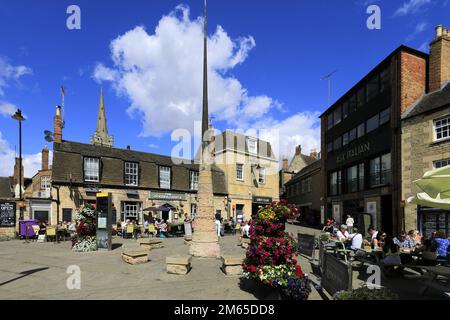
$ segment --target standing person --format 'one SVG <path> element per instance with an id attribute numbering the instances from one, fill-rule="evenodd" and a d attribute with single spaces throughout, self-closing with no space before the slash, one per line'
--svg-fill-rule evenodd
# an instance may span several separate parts
<path id="1" fill-rule="evenodd" d="M 354 220 L 351 215 L 347 215 L 346 224 L 348 232 L 351 234 L 353 233 Z"/>
<path id="2" fill-rule="evenodd" d="M 221 214 L 218 212 L 216 212 L 215 216 L 215 220 L 217 236 L 220 238 L 221 236 Z"/>
<path id="3" fill-rule="evenodd" d="M 166 222 L 167 221 L 163 220 L 160 227 L 161 229 L 161 231 L 160 231 L 163 238 L 166 238 L 167 236 L 168 227 Z"/>
<path id="4" fill-rule="evenodd" d="M 437 253 L 438 258 L 447 258 L 448 252 L 450 246 L 450 242 L 443 231 L 438 231 L 434 239 L 434 243 L 436 247 Z"/>

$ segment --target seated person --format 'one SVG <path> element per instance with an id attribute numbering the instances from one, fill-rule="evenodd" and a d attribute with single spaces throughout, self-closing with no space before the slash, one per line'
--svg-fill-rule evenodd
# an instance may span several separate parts
<path id="1" fill-rule="evenodd" d="M 422 237 L 419 231 L 417 230 L 411 230 L 408 232 L 407 239 L 408 239 L 413 242 L 414 242 L 415 246 L 420 246 L 421 244 Z"/>
<path id="2" fill-rule="evenodd" d="M 343 242 L 346 241 L 349 237 L 349 233 L 347 231 L 347 226 L 345 225 L 341 225 L 339 230 L 336 235 L 339 241 Z"/>
<path id="3" fill-rule="evenodd" d="M 395 269 L 395 267 L 399 267 L 403 264 L 402 263 L 400 256 L 400 247 L 395 243 L 393 238 L 391 237 L 387 237 L 383 248 L 383 252 L 384 256 L 383 263 L 386 267 L 388 273 L 396 271 L 400 271 L 403 269 L 401 268 Z"/>
<path id="4" fill-rule="evenodd" d="M 362 235 L 359 231 L 357 227 L 353 227 L 353 233 L 349 235 L 348 240 L 351 241 L 351 246 L 349 247 L 353 250 L 358 250 L 362 249 L 363 240 L 363 236 Z"/>
<path id="5" fill-rule="evenodd" d="M 403 232 L 400 232 L 399 236 L 393 239 L 394 243 L 398 245 L 401 248 L 407 249 L 411 249 L 415 247 L 416 246 L 415 242 L 410 239 L 409 240 L 405 231 L 401 231 Z"/>
<path id="6" fill-rule="evenodd" d="M 420 262 L 420 265 L 429 266 L 435 266 L 437 263 L 437 249 L 434 243 L 431 239 L 426 239 L 420 247 L 416 247 L 415 252 L 421 252 L 422 254 L 422 258 Z"/>
<path id="7" fill-rule="evenodd" d="M 382 250 L 383 247 L 386 239 L 387 235 L 385 232 L 381 231 L 379 233 L 378 231 L 376 238 L 371 241 L 371 248 L 375 250 Z"/>
<path id="8" fill-rule="evenodd" d="M 244 238 L 250 238 L 250 223 L 247 222 L 243 228 L 242 227 L 241 236 Z"/>
<path id="9" fill-rule="evenodd" d="M 434 245 L 436 246 L 437 254 L 438 258 L 447 258 L 449 246 L 450 246 L 450 242 L 446 236 L 444 232 L 440 231 L 438 232 L 437 232 L 435 237 L 434 240 Z"/>

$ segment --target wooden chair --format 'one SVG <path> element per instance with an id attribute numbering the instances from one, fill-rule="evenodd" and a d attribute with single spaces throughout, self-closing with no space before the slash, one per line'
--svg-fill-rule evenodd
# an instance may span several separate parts
<path id="1" fill-rule="evenodd" d="M 56 227 L 52 226 L 47 226 L 46 229 L 46 235 L 47 241 L 49 240 L 53 241 L 56 240 Z"/>

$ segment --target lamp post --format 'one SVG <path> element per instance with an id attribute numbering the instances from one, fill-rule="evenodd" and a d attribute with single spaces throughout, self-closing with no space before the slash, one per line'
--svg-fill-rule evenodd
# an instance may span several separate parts
<path id="1" fill-rule="evenodd" d="M 22 174 L 23 176 L 22 169 L 22 121 L 25 121 L 25 118 L 24 118 L 20 109 L 18 109 L 16 113 L 12 116 L 12 119 L 17 120 L 19 123 L 19 190 L 20 210 L 20 220 L 23 220 L 23 211 L 22 186 Z"/>

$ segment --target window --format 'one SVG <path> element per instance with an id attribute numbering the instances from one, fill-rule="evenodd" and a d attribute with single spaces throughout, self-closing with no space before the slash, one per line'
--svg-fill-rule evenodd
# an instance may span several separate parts
<path id="1" fill-rule="evenodd" d="M 63 221 L 69 222 L 72 222 L 72 209 L 68 208 L 64 208 L 62 209 Z"/>
<path id="2" fill-rule="evenodd" d="M 362 87 L 362 88 L 358 90 L 357 95 L 357 108 L 360 108 L 364 106 L 365 102 L 365 87 Z"/>
<path id="3" fill-rule="evenodd" d="M 367 120 L 366 124 L 367 124 L 366 128 L 367 132 L 368 133 L 372 131 L 373 131 L 378 128 L 379 122 L 379 114 L 376 115 L 368 120 Z"/>
<path id="4" fill-rule="evenodd" d="M 333 151 L 333 143 L 331 142 L 327 144 L 327 152 L 329 153 Z"/>
<path id="5" fill-rule="evenodd" d="M 342 118 L 345 119 L 348 117 L 349 113 L 349 102 L 347 101 L 343 104 L 342 111 Z"/>
<path id="6" fill-rule="evenodd" d="M 247 138 L 248 150 L 250 154 L 257 154 L 257 140 L 253 138 Z"/>
<path id="7" fill-rule="evenodd" d="M 384 110 L 380 113 L 380 118 L 379 122 L 380 126 L 384 124 L 389 122 L 390 120 L 390 110 L 389 108 Z"/>
<path id="8" fill-rule="evenodd" d="M 358 167 L 359 181 L 359 191 L 361 191 L 365 190 L 365 167 L 364 163 L 360 163 Z"/>
<path id="9" fill-rule="evenodd" d="M 46 190 L 51 188 L 50 177 L 51 176 L 42 176 L 40 180 L 40 189 L 42 190 Z"/>
<path id="10" fill-rule="evenodd" d="M 329 185 L 330 195 L 333 196 L 339 195 L 341 192 L 341 171 L 337 171 L 330 174 L 329 181 Z"/>
<path id="11" fill-rule="evenodd" d="M 437 120 L 434 121 L 435 139 L 435 141 L 439 141 L 443 140 L 448 139 L 450 138 L 450 116 L 448 117 Z"/>
<path id="12" fill-rule="evenodd" d="M 99 182 L 99 159 L 97 158 L 84 158 L 84 179 L 85 181 L 94 182 Z"/>
<path id="13" fill-rule="evenodd" d="M 198 190 L 198 186 L 199 172 L 195 171 L 190 171 L 190 190 Z"/>
<path id="14" fill-rule="evenodd" d="M 307 179 L 307 191 L 308 193 L 312 192 L 312 179 L 311 177 Z"/>
<path id="15" fill-rule="evenodd" d="M 370 160 L 370 183 L 371 187 L 382 185 L 386 185 L 390 183 L 391 163 L 391 157 L 390 153 L 377 158 Z"/>
<path id="16" fill-rule="evenodd" d="M 447 159 L 436 161 L 433 163 L 434 168 L 437 169 L 447 166 L 449 166 L 450 164 L 450 158 L 448 159 Z"/>
<path id="17" fill-rule="evenodd" d="M 354 166 L 347 169 L 347 192 L 351 193 L 359 191 L 358 190 L 358 166 Z"/>
<path id="18" fill-rule="evenodd" d="M 191 218 L 194 219 L 195 219 L 197 211 L 197 205 L 195 204 L 191 204 Z"/>
<path id="19" fill-rule="evenodd" d="M 138 184 L 138 177 L 139 167 L 138 163 L 126 162 L 125 163 L 125 184 L 129 186 L 137 186 Z"/>
<path id="20" fill-rule="evenodd" d="M 166 167 L 160 166 L 159 169 L 159 182 L 160 188 L 165 189 L 170 189 L 171 187 L 171 169 L 170 167 Z"/>
<path id="21" fill-rule="evenodd" d="M 327 116 L 327 129 L 330 130 L 333 126 L 333 114 L 331 114 Z"/>
<path id="22" fill-rule="evenodd" d="M 390 87 L 390 70 L 391 69 L 387 68 L 381 72 L 380 75 L 380 92 L 384 92 L 386 89 Z"/>
<path id="23" fill-rule="evenodd" d="M 243 164 L 236 164 L 236 179 L 240 181 L 244 181 Z"/>
<path id="24" fill-rule="evenodd" d="M 337 150 L 341 148 L 342 141 L 342 137 L 337 138 L 335 141 L 334 139 L 333 148 L 335 150 Z"/>
<path id="25" fill-rule="evenodd" d="M 360 124 L 357 128 L 357 137 L 360 138 L 364 136 L 365 132 L 365 123 Z"/>
<path id="26" fill-rule="evenodd" d="M 368 82 L 368 83 L 366 87 L 366 94 L 367 102 L 368 102 L 377 96 L 379 92 L 379 77 L 378 75 L 374 77 Z"/>
<path id="27" fill-rule="evenodd" d="M 356 95 L 354 95 L 350 97 L 349 102 L 349 114 L 350 114 L 356 110 L 357 108 L 357 100 Z"/>
<path id="28" fill-rule="evenodd" d="M 349 133 L 347 132 L 345 133 L 344 134 L 342 138 L 343 139 L 342 144 L 344 146 L 348 145 L 349 141 Z"/>
<path id="29" fill-rule="evenodd" d="M 131 202 L 122 202 L 121 204 L 121 208 L 122 210 L 121 215 L 122 221 L 127 221 L 125 220 L 129 219 L 133 221 L 139 221 L 139 215 L 140 205 L 139 203 Z"/>
<path id="30" fill-rule="evenodd" d="M 265 168 L 260 168 L 259 171 L 259 183 L 261 184 L 265 184 Z"/>
<path id="31" fill-rule="evenodd" d="M 342 109 L 340 105 L 334 112 L 333 116 L 334 120 L 334 126 L 335 126 L 341 122 L 342 120 Z"/>
<path id="32" fill-rule="evenodd" d="M 355 140 L 357 136 L 357 129 L 355 128 L 350 131 L 349 132 L 349 143 Z"/>

